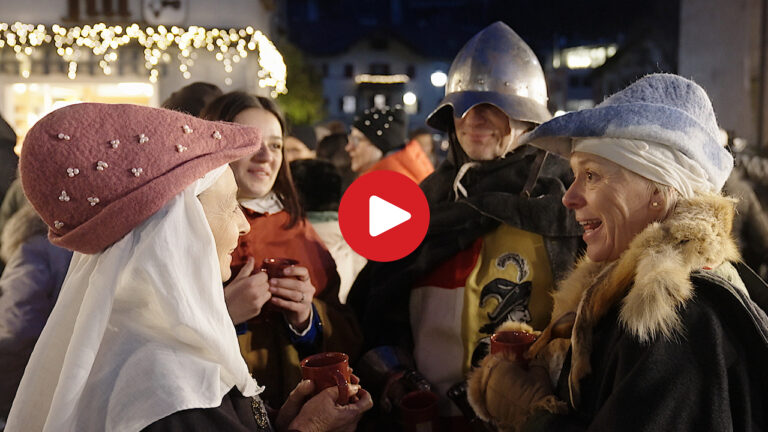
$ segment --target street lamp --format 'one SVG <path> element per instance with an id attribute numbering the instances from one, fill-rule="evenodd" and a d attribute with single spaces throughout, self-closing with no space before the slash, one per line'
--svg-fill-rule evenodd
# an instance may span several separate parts
<path id="1" fill-rule="evenodd" d="M 414 93 L 409 91 L 403 95 L 403 101 L 405 105 L 405 112 L 409 114 L 415 114 L 417 111 L 417 97 Z"/>
<path id="2" fill-rule="evenodd" d="M 437 71 L 432 73 L 430 77 L 432 85 L 436 87 L 441 87 L 445 85 L 447 81 L 447 76 L 444 72 L 440 71 Z"/>

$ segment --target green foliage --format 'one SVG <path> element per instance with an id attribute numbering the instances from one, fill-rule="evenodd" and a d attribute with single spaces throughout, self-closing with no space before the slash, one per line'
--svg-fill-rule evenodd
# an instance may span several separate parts
<path id="1" fill-rule="evenodd" d="M 277 99 L 290 125 L 313 125 L 325 119 L 326 115 L 323 102 L 322 77 L 309 65 L 305 62 L 303 53 L 295 46 L 283 40 L 277 47 L 283 56 L 287 72 L 286 80 L 287 94 L 280 95 Z"/>

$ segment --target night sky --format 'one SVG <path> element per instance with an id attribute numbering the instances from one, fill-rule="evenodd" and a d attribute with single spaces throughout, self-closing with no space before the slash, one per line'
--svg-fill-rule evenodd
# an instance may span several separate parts
<path id="1" fill-rule="evenodd" d="M 639 2 L 630 2 L 611 0 L 585 0 L 581 1 L 547 0 L 399 0 L 400 18 L 393 20 L 392 1 L 374 0 L 315 0 L 315 20 L 307 21 L 306 16 L 313 0 L 286 0 L 286 10 L 289 38 L 307 52 L 319 55 L 332 55 L 343 51 L 354 42 L 363 38 L 386 40 L 394 38 L 405 43 L 426 56 L 450 59 L 470 37 L 489 24 L 498 20 L 506 22 L 540 55 L 556 46 L 563 47 L 595 43 L 635 40 L 650 37 L 677 46 L 679 15 L 679 0 L 654 0 Z"/>

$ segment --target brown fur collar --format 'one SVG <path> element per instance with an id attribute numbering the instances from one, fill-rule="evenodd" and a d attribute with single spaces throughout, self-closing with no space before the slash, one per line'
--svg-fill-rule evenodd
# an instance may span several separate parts
<path id="1" fill-rule="evenodd" d="M 583 257 L 572 273 L 560 283 L 559 289 L 554 295 L 553 320 L 566 312 L 577 310 L 577 316 L 571 338 L 572 353 L 571 373 L 569 378 L 572 401 L 575 407 L 579 398 L 579 381 L 591 371 L 589 362 L 592 345 L 592 329 L 611 307 L 621 301 L 620 325 L 642 343 L 648 343 L 659 337 L 671 339 L 681 334 L 678 310 L 694 295 L 689 278 L 691 271 L 705 267 L 715 267 L 726 261 L 736 261 L 740 259 L 737 247 L 731 236 L 731 229 L 735 203 L 733 199 L 717 195 L 707 195 L 679 201 L 670 216 L 664 221 L 651 224 L 634 238 L 627 249 L 618 260 L 608 263 L 597 263 Z"/>

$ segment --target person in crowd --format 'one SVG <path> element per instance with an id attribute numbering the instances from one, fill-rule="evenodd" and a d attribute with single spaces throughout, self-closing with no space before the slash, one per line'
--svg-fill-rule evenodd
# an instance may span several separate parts
<path id="1" fill-rule="evenodd" d="M 0 419 L 6 419 L 27 363 L 37 340 L 51 312 L 58 296 L 72 256 L 72 252 L 51 244 L 46 237 L 47 227 L 27 201 L 12 217 L 2 231 L 0 247 L 0 257 L 7 265 L 0 278 L 0 362 L 3 366 L 0 370 Z"/>
<path id="2" fill-rule="evenodd" d="M 401 371 L 416 368 L 441 398 L 439 404 L 442 420 L 454 430 L 469 430 L 474 415 L 465 400 L 466 374 L 488 353 L 490 334 L 506 319 L 527 323 L 539 331 L 549 323 L 553 285 L 572 265 L 579 249 L 582 229 L 559 202 L 572 178 L 566 163 L 536 148 L 519 144 L 520 135 L 552 117 L 546 108 L 547 95 L 543 72 L 531 48 L 506 24 L 498 22 L 479 32 L 461 49 L 450 67 L 445 99 L 427 119 L 429 126 L 447 133 L 451 141 L 451 156 L 420 184 L 430 206 L 430 225 L 423 243 L 407 257 L 391 263 L 369 263 L 359 275 L 347 299 L 361 319 L 367 350 L 356 370 L 383 403 L 377 405 L 381 408 L 397 404 L 396 393 L 414 386 L 395 377 L 409 378 L 416 375 Z M 398 349 L 406 354 L 396 362 L 388 361 Z M 381 364 L 390 366 L 382 372 Z"/>
<path id="3" fill-rule="evenodd" d="M 161 105 L 162 108 L 169 109 L 190 114 L 196 117 L 200 117 L 200 114 L 205 106 L 214 99 L 224 94 L 219 87 L 213 84 L 205 82 L 194 82 L 172 93 Z"/>
<path id="4" fill-rule="evenodd" d="M 266 385 L 265 400 L 276 406 L 282 403 L 300 380 L 299 360 L 305 356 L 324 351 L 343 351 L 356 359 L 361 341 L 360 330 L 353 313 L 338 301 L 339 279 L 334 260 L 322 240 L 305 218 L 284 154 L 285 122 L 276 104 L 270 99 L 241 92 L 230 92 L 212 101 L 201 115 L 210 120 L 220 120 L 259 127 L 266 145 L 231 164 L 238 186 L 238 200 L 250 225 L 250 232 L 241 238 L 232 258 L 233 278 L 225 288 L 225 296 L 232 320 L 240 329 L 240 345 L 249 368 L 257 380 Z M 257 270 L 265 258 L 287 257 L 300 263 L 287 269 L 284 277 L 268 279 L 266 274 Z"/>
<path id="5" fill-rule="evenodd" d="M 356 178 L 356 174 L 351 168 L 351 159 L 345 148 L 348 142 L 348 137 L 346 133 L 337 133 L 326 136 L 317 144 L 316 154 L 317 159 L 325 160 L 331 162 L 335 167 L 337 172 L 341 178 L 341 193 L 342 195 Z"/>
<path id="6" fill-rule="evenodd" d="M 433 165 L 433 166 L 437 166 L 435 149 L 432 131 L 426 127 L 420 127 L 413 130 L 409 133 L 409 141 L 417 141 L 428 158 Z"/>
<path id="7" fill-rule="evenodd" d="M 26 201 L 21 186 L 20 180 L 17 177 L 10 185 L 0 205 L 0 233 L 2 233 L 6 225 L 14 214 L 20 210 L 24 205 Z M 6 262 L 1 253 L 0 256 L 0 273 L 2 272 Z M 2 247 L 2 236 L 0 236 L 0 247 Z"/>
<path id="8" fill-rule="evenodd" d="M 725 130 L 721 130 L 724 145 L 730 151 L 734 158 L 734 167 L 722 190 L 727 194 L 738 199 L 734 220 L 733 232 L 744 261 L 748 265 L 764 280 L 768 279 L 768 214 L 765 209 L 768 204 L 768 197 L 766 193 L 768 184 L 762 176 L 761 171 L 762 166 L 760 157 L 749 154 L 746 150 L 746 142 L 742 139 L 736 138 Z"/>
<path id="9" fill-rule="evenodd" d="M 321 159 L 307 159 L 292 161 L 290 166 L 297 189 L 301 197 L 302 204 L 306 211 L 308 220 L 329 250 L 335 261 L 340 278 L 339 301 L 345 303 L 349 291 L 357 275 L 367 262 L 365 258 L 356 253 L 349 245 L 341 234 L 338 216 L 338 209 L 342 194 L 341 192 L 342 180 L 335 167 L 332 163 Z"/>
<path id="10" fill-rule="evenodd" d="M 501 430 L 608 430 L 639 431 L 766 430 L 768 379 L 763 367 L 768 354 L 768 321 L 764 312 L 768 305 L 765 285 L 739 263 L 739 253 L 730 233 L 735 201 L 719 193 L 733 166 L 732 156 L 718 143 L 716 118 L 706 92 L 692 81 L 671 74 L 655 74 L 644 77 L 593 108 L 561 116 L 541 125 L 521 140 L 568 157 L 576 179 L 562 199 L 583 228 L 586 253 L 555 295 L 553 320 L 567 313 L 575 313 L 567 363 L 563 366 L 561 391 L 553 392 L 547 374 L 534 365 L 527 371 L 500 355 L 488 356 L 470 383 L 473 407 L 485 417 L 492 418 Z M 551 340 L 546 330 L 528 353 L 534 355 Z"/>
<path id="11" fill-rule="evenodd" d="M 425 153 L 417 142 L 407 142 L 407 115 L 400 105 L 382 109 L 372 108 L 367 110 L 355 119 L 349 135 L 349 141 L 345 149 L 349 153 L 351 160 L 351 169 L 359 175 L 379 170 L 390 170 L 403 174 L 418 184 L 434 171 L 434 167 Z"/>
<path id="12" fill-rule="evenodd" d="M 335 134 L 342 134 L 346 135 L 348 133 L 347 126 L 342 122 L 338 120 L 334 120 L 328 122 L 324 124 L 320 124 L 314 127 L 316 142 L 318 143 L 327 136 Z"/>
<path id="13" fill-rule="evenodd" d="M 300 139 L 294 136 L 286 136 L 284 141 L 285 153 L 285 160 L 289 163 L 295 160 L 308 159 L 313 159 L 315 156 L 314 152 L 307 147 Z"/>
<path id="14" fill-rule="evenodd" d="M 15 178 L 18 158 L 14 151 L 17 141 L 17 137 L 13 129 L 1 115 L 0 118 L 0 203 L 6 192 Z"/>
<path id="15" fill-rule="evenodd" d="M 743 172 L 743 167 L 735 166 L 723 187 L 723 192 L 737 199 L 732 231 L 739 247 L 743 261 L 753 269 L 765 280 L 768 276 L 768 215 L 756 194 L 754 185 L 746 177 Z"/>
<path id="16" fill-rule="evenodd" d="M 5 201 L 5 196 L 13 191 L 13 183 L 16 177 L 18 158 L 14 150 L 17 143 L 17 137 L 13 129 L 1 115 L 0 118 L 0 203 Z M 0 211 L 0 232 L 2 232 L 2 227 L 11 215 L 4 211 Z M 0 274 L 3 270 L 5 261 L 0 259 Z M 9 207 L 8 211 L 12 210 Z"/>
<path id="17" fill-rule="evenodd" d="M 250 228 L 236 200 L 237 186 L 228 163 L 260 150 L 263 145 L 257 128 L 201 120 L 175 111 L 138 106 L 85 103 L 66 106 L 45 116 L 27 133 L 20 161 L 21 180 L 27 198 L 49 228 L 51 243 L 75 251 L 58 299 L 30 359 L 9 416 L 6 431 L 189 430 L 267 431 L 273 428 L 259 395 L 263 390 L 251 376 L 241 356 L 220 283 L 230 275 L 230 253 L 237 245 L 238 237 Z M 334 430 L 353 427 L 361 413 L 372 405 L 365 391 L 351 388 L 357 399 L 344 407 L 334 404 L 338 389 L 328 389 L 309 399 L 315 383 L 303 381 L 278 413 L 273 426 L 279 430 Z"/>

